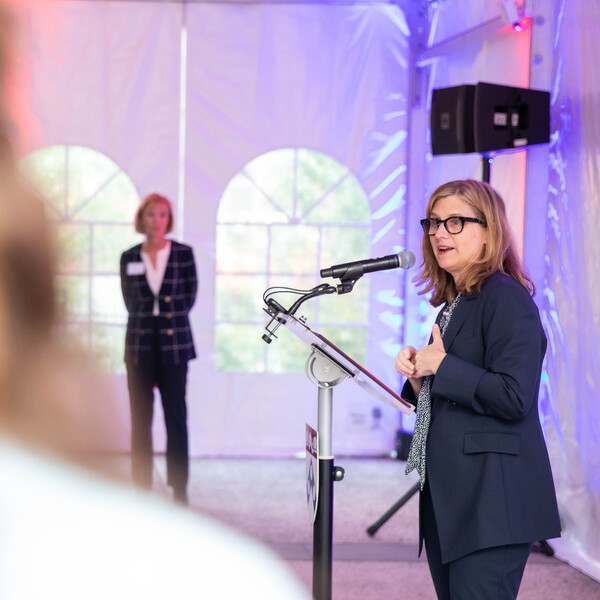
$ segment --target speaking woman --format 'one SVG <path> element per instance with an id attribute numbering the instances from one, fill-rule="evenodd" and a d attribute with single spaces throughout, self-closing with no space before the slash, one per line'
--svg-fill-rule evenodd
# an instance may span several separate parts
<path id="1" fill-rule="evenodd" d="M 120 266 L 122 293 L 129 314 L 126 334 L 125 353 L 131 413 L 132 478 L 136 486 L 147 489 L 152 488 L 153 460 L 152 433 L 153 403 L 153 387 L 157 387 L 161 396 L 167 434 L 167 479 L 176 500 L 187 505 L 187 488 L 189 467 L 186 392 L 187 371 L 188 361 L 196 356 L 188 315 L 195 301 L 197 286 L 196 268 L 191 247 L 165 238 L 166 234 L 173 230 L 173 217 L 171 205 L 168 199 L 158 194 L 150 194 L 141 203 L 135 217 L 135 229 L 146 236 L 145 241 L 124 252 L 121 257 Z"/>
<path id="2" fill-rule="evenodd" d="M 420 510 L 420 544 L 425 543 L 427 558 L 439 600 L 507 600 L 516 598 L 532 542 L 560 536 L 560 525 L 551 470 L 538 413 L 538 395 L 542 365 L 547 343 L 533 299 L 533 284 L 524 271 L 513 244 L 502 198 L 490 185 L 472 179 L 443 184 L 430 197 L 422 224 L 424 232 L 422 245 L 423 263 L 417 280 L 431 296 L 431 305 L 444 305 L 433 328 L 430 344 L 420 349 L 409 346 L 399 351 L 395 368 L 408 379 L 402 391 L 403 397 L 417 406 L 417 419 L 406 470 L 418 469 L 421 481 Z"/>

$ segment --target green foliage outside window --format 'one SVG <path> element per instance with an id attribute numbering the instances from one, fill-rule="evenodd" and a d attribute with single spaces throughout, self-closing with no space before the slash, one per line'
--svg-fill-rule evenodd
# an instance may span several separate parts
<path id="1" fill-rule="evenodd" d="M 217 232 L 216 324 L 215 353 L 217 369 L 224 371 L 261 372 L 278 373 L 303 370 L 308 353 L 306 346 L 282 327 L 278 332 L 278 339 L 268 347 L 261 339 L 267 316 L 263 311 L 262 295 L 267 287 L 276 286 L 309 289 L 320 283 L 320 268 L 368 256 L 370 214 L 364 191 L 354 176 L 335 160 L 321 153 L 303 149 L 282 149 L 265 154 L 251 161 L 231 180 L 222 197 L 218 213 Z M 348 295 L 323 297 L 310 300 L 302 306 L 300 313 L 307 318 L 307 326 L 326 335 L 360 363 L 365 360 L 368 301 L 368 280 Z M 288 308 L 297 297 L 281 297 L 281 303 Z"/>

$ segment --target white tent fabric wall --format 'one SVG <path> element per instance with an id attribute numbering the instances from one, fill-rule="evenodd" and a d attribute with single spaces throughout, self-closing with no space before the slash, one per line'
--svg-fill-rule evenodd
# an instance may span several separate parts
<path id="1" fill-rule="evenodd" d="M 397 252 L 403 245 L 406 178 L 407 99 L 409 75 L 408 56 L 408 32 L 402 13 L 395 6 L 371 4 L 367 6 L 271 5 L 226 6 L 196 3 L 188 7 L 187 24 L 189 50 L 186 203 L 186 236 L 197 248 L 204 289 L 193 317 L 200 347 L 191 397 L 199 399 L 192 408 L 196 436 L 195 447 L 203 453 L 216 452 L 262 454 L 300 452 L 305 422 L 315 425 L 317 389 L 303 373 L 282 375 L 215 372 L 213 365 L 214 266 L 215 220 L 220 198 L 228 182 L 248 161 L 268 151 L 281 148 L 306 148 L 324 153 L 351 170 L 365 190 L 372 211 L 371 256 L 379 256 Z M 334 390 L 334 450 L 353 453 L 389 452 L 393 448 L 399 412 L 369 397 L 358 387 L 347 381 Z M 370 280 L 371 313 L 369 317 L 367 367 L 391 387 L 397 389 L 398 376 L 393 367 L 402 327 L 404 273 L 389 271 Z M 256 329 L 256 352 L 263 352 L 262 330 Z M 262 299 L 257 296 L 255 310 L 260 314 Z M 275 341 L 267 351 L 280 352 Z M 274 285 L 286 285 L 286 281 L 274 281 Z"/>
<path id="2" fill-rule="evenodd" d="M 600 403 L 598 397 L 600 386 L 600 361 L 598 343 L 600 336 L 600 286 L 598 272 L 600 217 L 600 126 L 597 116 L 600 110 L 600 78 L 595 63 L 600 53 L 600 5 L 569 0 L 558 0 L 555 4 L 554 75 L 548 193 L 546 211 L 546 250 L 542 313 L 549 343 L 541 401 L 545 408 L 545 423 L 563 524 L 563 538 L 556 543 L 559 556 L 600 581 Z"/>
<path id="3" fill-rule="evenodd" d="M 409 33 L 401 10 L 388 4 L 319 6 L 315 4 L 237 5 L 219 3 L 60 1 L 14 3 L 23 24 L 20 97 L 26 99 L 17 120 L 23 134 L 21 154 L 50 144 L 76 144 L 93 148 L 114 160 L 132 179 L 141 197 L 154 189 L 171 197 L 179 210 L 176 217 L 183 230 L 183 240 L 195 246 L 201 289 L 192 317 L 199 358 L 190 364 L 189 387 L 191 446 L 192 454 L 289 454 L 303 450 L 304 422 L 315 424 L 317 389 L 304 374 L 272 375 L 217 372 L 214 365 L 215 221 L 222 193 L 232 176 L 251 160 L 272 149 L 302 147 L 325 153 L 349 169 L 365 190 L 372 216 L 371 235 L 373 257 L 396 253 L 404 246 Z M 399 412 L 370 398 L 358 387 L 347 381 L 335 391 L 334 447 L 337 452 L 378 453 L 393 450 Z M 401 340 L 405 272 L 390 271 L 370 280 L 371 306 L 368 327 L 367 366 L 393 389 L 399 387 L 393 361 Z M 128 410 L 125 377 L 112 375 L 115 405 L 121 416 L 115 446 L 128 449 Z M 257 345 L 263 352 L 261 298 L 255 300 L 261 323 L 256 329 Z M 158 449 L 165 443 L 159 410 L 154 436 Z M 186 108 L 182 126 L 181 100 Z"/>
<path id="4" fill-rule="evenodd" d="M 158 189 L 177 203 L 179 166 L 180 42 L 183 13 L 180 4 L 170 3 L 49 1 L 45 2 L 29 1 L 11 3 L 16 16 L 19 45 L 15 57 L 11 90 L 16 125 L 19 136 L 16 144 L 19 157 L 38 149 L 55 145 L 79 145 L 101 152 L 120 166 L 133 182 L 140 196 Z M 128 449 L 129 423 L 127 387 L 124 375 L 111 375 L 109 385 L 115 394 L 101 401 L 110 404 L 115 415 L 114 445 L 117 450 Z M 164 436 L 159 412 L 156 430 L 158 444 Z"/>

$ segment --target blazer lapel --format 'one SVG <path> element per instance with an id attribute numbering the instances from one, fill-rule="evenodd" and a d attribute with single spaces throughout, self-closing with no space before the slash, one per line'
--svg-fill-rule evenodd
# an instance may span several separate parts
<path id="1" fill-rule="evenodd" d="M 147 277 L 145 271 L 138 279 L 138 283 L 140 292 L 144 298 L 153 297 L 153 293 L 150 288 L 148 282 Z M 133 262 L 143 263 L 142 252 L 142 245 L 140 244 L 134 248 L 133 257 Z"/>
<path id="2" fill-rule="evenodd" d="M 463 296 L 457 304 L 443 337 L 444 347 L 447 353 L 448 352 L 457 334 L 459 333 L 475 304 L 474 300 L 478 297 L 478 293 L 467 296 Z"/>
<path id="3" fill-rule="evenodd" d="M 174 242 L 171 240 L 171 246 L 160 291 L 160 296 L 167 296 L 172 295 L 174 286 L 175 276 L 176 261 L 177 259 L 175 255 Z"/>

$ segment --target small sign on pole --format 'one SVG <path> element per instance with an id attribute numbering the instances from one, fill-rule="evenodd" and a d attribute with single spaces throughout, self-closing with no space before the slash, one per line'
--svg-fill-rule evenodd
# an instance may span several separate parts
<path id="1" fill-rule="evenodd" d="M 310 522 L 313 526 L 316 518 L 319 486 L 318 446 L 318 432 L 306 423 L 306 498 Z"/>

